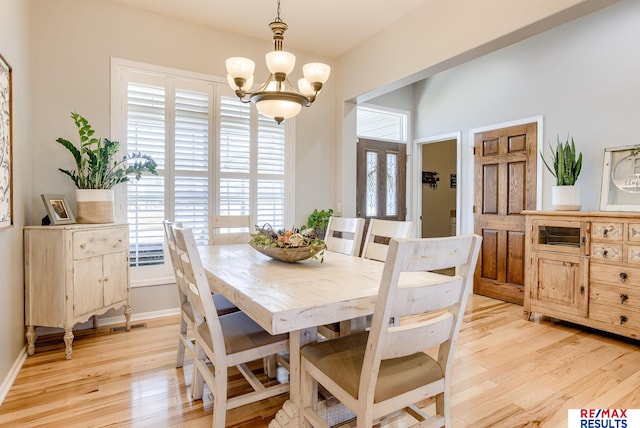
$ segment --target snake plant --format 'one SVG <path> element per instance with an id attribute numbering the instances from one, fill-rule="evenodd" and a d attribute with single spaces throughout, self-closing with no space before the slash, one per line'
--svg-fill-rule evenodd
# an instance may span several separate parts
<path id="1" fill-rule="evenodd" d="M 556 179 L 556 186 L 563 186 L 574 185 L 581 171 L 582 163 L 582 153 L 577 154 L 573 137 L 569 143 L 569 135 L 564 143 L 560 141 L 558 135 L 557 140 L 557 145 L 555 150 L 550 146 L 552 153 L 552 168 L 543 157 L 542 159 L 546 167 Z"/>
<path id="2" fill-rule="evenodd" d="M 131 174 L 138 180 L 144 171 L 156 175 L 156 163 L 151 156 L 140 153 L 125 154 L 122 158 L 116 158 L 120 143 L 112 140 L 93 137 L 94 131 L 88 121 L 79 114 L 74 112 L 71 116 L 78 130 L 80 141 L 79 147 L 65 139 L 59 137 L 56 141 L 67 149 L 72 155 L 76 164 L 76 170 L 72 171 L 67 169 L 59 168 L 61 172 L 70 177 L 78 189 L 111 189 L 117 184 L 128 181 Z"/>

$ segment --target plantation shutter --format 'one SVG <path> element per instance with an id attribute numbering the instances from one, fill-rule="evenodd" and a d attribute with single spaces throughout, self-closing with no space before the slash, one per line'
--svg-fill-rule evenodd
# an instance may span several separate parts
<path id="1" fill-rule="evenodd" d="M 130 225 L 130 253 L 132 282 L 152 284 L 154 279 L 171 275 L 170 262 L 164 250 L 163 219 L 172 219 L 193 229 L 199 245 L 208 245 L 208 216 L 214 214 L 228 215 L 249 214 L 259 224 L 269 223 L 275 228 L 283 228 L 292 202 L 287 196 L 293 191 L 285 183 L 292 182 L 293 170 L 286 161 L 292 152 L 285 143 L 291 125 L 277 125 L 273 119 L 259 116 L 255 108 L 238 100 L 225 83 L 182 72 L 150 66 L 148 70 L 135 62 L 117 60 L 128 65 L 120 65 L 113 81 L 120 98 L 115 104 L 122 110 L 114 110 L 120 141 L 126 140 L 126 151 L 150 154 L 158 164 L 158 176 L 145 175 L 138 181 L 132 179 L 126 186 L 126 218 Z"/>
<path id="2" fill-rule="evenodd" d="M 157 227 L 162 224 L 165 212 L 165 175 L 166 171 L 165 148 L 165 120 L 166 96 L 164 86 L 129 82 L 127 88 L 127 152 L 140 152 L 150 154 L 157 163 L 158 176 L 145 175 L 139 181 L 129 180 L 127 187 L 127 220 L 130 226 L 130 266 L 145 266 L 164 262 L 165 258 L 163 248 L 164 237 L 162 228 Z"/>

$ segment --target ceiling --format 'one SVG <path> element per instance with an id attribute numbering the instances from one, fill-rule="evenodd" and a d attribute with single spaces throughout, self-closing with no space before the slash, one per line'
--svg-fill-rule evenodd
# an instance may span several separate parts
<path id="1" fill-rule="evenodd" d="M 280 17 L 289 27 L 284 40 L 285 51 L 289 47 L 332 58 L 337 58 L 381 30 L 389 26 L 412 11 L 428 2 L 428 0 L 404 0 L 400 1 L 378 0 L 282 0 Z M 267 25 L 276 17 L 277 0 L 109 0 L 109 1 L 144 10 L 157 14 L 171 17 L 258 39 L 271 40 L 272 34 Z"/>

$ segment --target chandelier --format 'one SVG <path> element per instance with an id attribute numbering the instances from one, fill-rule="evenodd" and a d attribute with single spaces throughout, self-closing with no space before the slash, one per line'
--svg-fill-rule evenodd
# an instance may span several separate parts
<path id="1" fill-rule="evenodd" d="M 274 50 L 265 55 L 266 63 L 270 74 L 264 83 L 254 91 L 250 91 L 253 84 L 255 64 L 251 59 L 240 57 L 234 57 L 226 59 L 227 78 L 229 85 L 243 103 L 253 102 L 262 115 L 273 118 L 279 124 L 284 120 L 295 116 L 301 111 L 302 107 L 308 107 L 314 102 L 323 85 L 328 79 L 330 72 L 330 66 L 322 63 L 308 63 L 303 66 L 303 78 L 298 81 L 298 91 L 295 90 L 288 77 L 295 67 L 295 55 L 282 50 L 284 33 L 289 27 L 280 19 L 280 0 L 277 0 L 277 16 L 274 21 L 270 23 L 269 27 L 273 33 Z"/>

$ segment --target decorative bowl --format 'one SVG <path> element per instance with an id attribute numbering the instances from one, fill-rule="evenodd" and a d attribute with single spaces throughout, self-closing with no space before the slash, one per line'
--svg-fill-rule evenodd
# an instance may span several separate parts
<path id="1" fill-rule="evenodd" d="M 251 243 L 249 245 L 259 252 L 276 260 L 291 263 L 307 259 L 322 251 L 323 247 L 306 246 L 302 247 L 279 247 L 267 246 Z"/>

